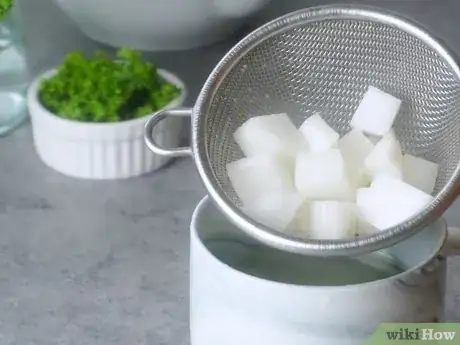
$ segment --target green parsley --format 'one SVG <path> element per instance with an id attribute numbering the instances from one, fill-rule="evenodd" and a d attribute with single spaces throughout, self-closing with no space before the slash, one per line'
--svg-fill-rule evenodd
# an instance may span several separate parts
<path id="1" fill-rule="evenodd" d="M 139 52 L 129 49 L 119 49 L 116 54 L 116 60 L 99 50 L 88 60 L 79 50 L 69 53 L 55 75 L 41 82 L 39 94 L 40 100 L 43 106 L 58 116 L 71 120 L 85 122 L 119 122 L 141 117 L 159 110 L 163 108 L 180 95 L 181 91 L 177 86 L 162 79 L 158 74 L 154 64 L 143 61 Z"/>
<path id="2" fill-rule="evenodd" d="M 0 0 L 0 21 L 7 17 L 11 10 L 14 4 L 14 0 Z"/>

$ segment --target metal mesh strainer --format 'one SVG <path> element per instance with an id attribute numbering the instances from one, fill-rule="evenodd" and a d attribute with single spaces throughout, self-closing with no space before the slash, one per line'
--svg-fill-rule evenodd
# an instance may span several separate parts
<path id="1" fill-rule="evenodd" d="M 460 70 L 451 54 L 424 29 L 406 19 L 375 8 L 337 5 L 312 8 L 292 13 L 275 20 L 253 32 L 231 49 L 210 75 L 203 88 L 193 109 L 174 109 L 159 113 L 152 117 L 146 127 L 146 141 L 153 151 L 161 155 L 178 156 L 193 153 L 199 173 L 208 192 L 223 212 L 233 223 L 261 242 L 279 249 L 309 255 L 327 256 L 336 255 L 351 255 L 383 248 L 409 237 L 440 216 L 455 199 L 459 180 L 460 141 Z M 257 115 L 285 112 L 295 117 L 291 118 L 297 126 L 310 114 L 318 110 L 332 126 L 342 134 L 349 130 L 348 123 L 368 85 L 373 85 L 405 101 L 405 105 L 395 124 L 395 132 L 405 152 L 432 160 L 441 165 L 432 204 L 417 216 L 401 225 L 371 236 L 339 241 L 313 240 L 309 241 L 282 234 L 253 221 L 239 210 L 239 201 L 233 191 L 226 172 L 226 164 L 243 157 L 233 139 L 233 133 L 247 118 L 248 114 Z M 171 115 L 192 116 L 192 148 L 167 149 L 158 147 L 153 140 L 151 133 L 156 123 Z"/>

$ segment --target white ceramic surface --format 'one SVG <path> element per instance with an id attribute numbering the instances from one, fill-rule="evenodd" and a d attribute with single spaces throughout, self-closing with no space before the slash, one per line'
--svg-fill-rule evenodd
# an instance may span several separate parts
<path id="1" fill-rule="evenodd" d="M 231 34 L 236 30 L 252 15 L 264 7 L 270 0 L 170 0 L 166 1 L 154 0 L 55 0 L 61 8 L 79 27 L 86 35 L 95 40 L 117 47 L 129 47 L 144 50 L 167 50 L 188 49 L 210 44 L 220 40 Z"/>
<path id="2" fill-rule="evenodd" d="M 56 70 L 51 70 L 36 78 L 29 88 L 27 98 L 32 125 L 34 145 L 37 153 L 43 162 L 50 167 L 62 173 L 76 178 L 93 179 L 116 179 L 133 177 L 154 171 L 165 165 L 171 159 L 153 154 L 145 145 L 143 137 L 144 125 L 150 116 L 117 123 L 86 123 L 67 120 L 53 114 L 43 107 L 37 97 L 39 85 L 42 79 L 48 78 L 54 74 Z M 165 145 L 176 147 L 180 142 L 180 136 L 182 125 L 181 119 L 168 119 L 169 121 L 163 121 L 159 128 L 155 128 L 154 137 Z M 158 70 L 159 74 L 165 79 L 175 84 L 183 90 L 182 94 L 169 104 L 167 108 L 181 106 L 186 98 L 186 89 L 184 84 L 176 75 L 164 70 Z"/>
<path id="3" fill-rule="evenodd" d="M 240 244 L 242 249 L 256 243 L 233 226 L 217 211 L 208 196 L 198 205 L 192 218 L 191 230 L 190 283 L 190 328 L 192 345 L 278 345 L 282 344 L 297 345 L 361 345 L 382 322 L 427 322 L 442 319 L 446 260 L 439 254 L 446 237 L 446 224 L 441 219 L 426 230 L 406 241 L 388 249 L 388 253 L 404 264 L 407 270 L 390 278 L 353 285 L 335 286 L 312 286 L 289 284 L 266 280 L 237 271 L 211 254 L 206 245 L 208 240 L 230 240 Z M 450 253 L 460 253 L 460 243 L 456 242 L 456 252 L 451 242 Z M 454 235 L 451 239 L 458 241 L 459 229 L 451 229 Z"/>

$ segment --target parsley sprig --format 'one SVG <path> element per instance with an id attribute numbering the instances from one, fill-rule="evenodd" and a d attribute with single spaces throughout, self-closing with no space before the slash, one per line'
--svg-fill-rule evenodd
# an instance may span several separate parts
<path id="1" fill-rule="evenodd" d="M 0 0 L 0 21 L 7 17 L 11 10 L 14 4 L 14 0 Z"/>
<path id="2" fill-rule="evenodd" d="M 118 122 L 138 118 L 159 110 L 164 107 L 180 94 L 181 90 L 174 84 L 164 81 L 158 74 L 155 65 L 149 62 L 144 62 L 139 52 L 129 49 L 119 49 L 116 54 L 116 60 L 99 50 L 88 60 L 79 50 L 69 53 L 55 75 L 43 81 L 40 87 L 39 95 L 42 103 L 48 110 L 61 117 L 75 121 L 88 122 Z"/>

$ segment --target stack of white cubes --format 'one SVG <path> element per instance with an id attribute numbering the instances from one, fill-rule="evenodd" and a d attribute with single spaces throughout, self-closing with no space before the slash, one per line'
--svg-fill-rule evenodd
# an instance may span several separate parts
<path id="1" fill-rule="evenodd" d="M 439 165 L 427 160 L 403 153 L 392 127 L 401 105 L 400 100 L 370 85 L 350 122 L 351 130 L 342 137 L 318 114 L 311 115 L 297 130 L 287 114 L 275 114 L 251 117 L 234 134 L 234 139 L 246 157 L 228 164 L 227 168 L 229 178 L 248 215 L 268 227 L 296 236 L 315 239 L 340 239 L 386 229 L 402 222 L 415 215 L 431 202 Z"/>

